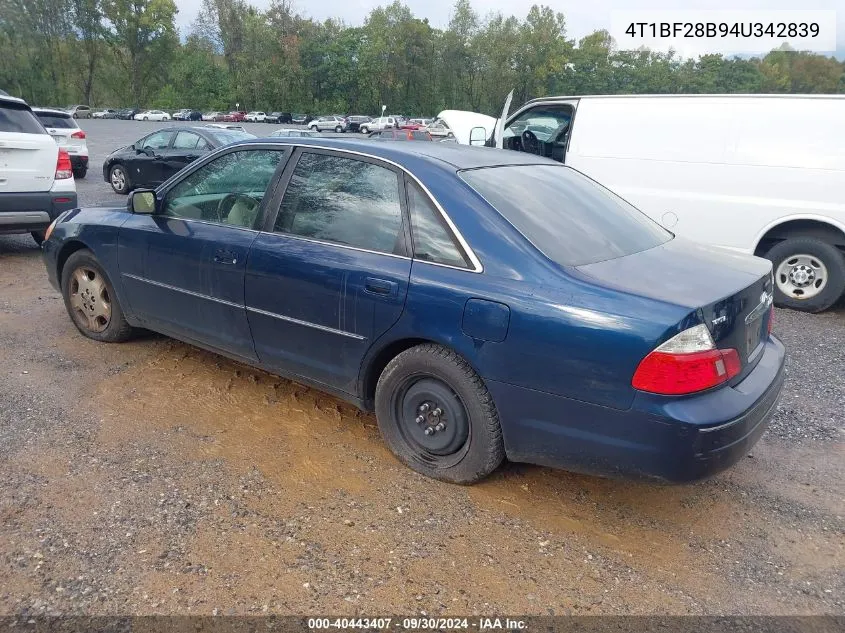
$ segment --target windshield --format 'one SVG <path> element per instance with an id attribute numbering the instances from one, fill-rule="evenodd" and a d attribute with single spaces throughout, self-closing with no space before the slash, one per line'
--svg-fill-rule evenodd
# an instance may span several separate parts
<path id="1" fill-rule="evenodd" d="M 77 126 L 73 118 L 69 115 L 65 114 L 36 112 L 36 115 L 41 122 L 46 127 L 54 128 L 71 129 L 76 128 Z"/>
<path id="2" fill-rule="evenodd" d="M 223 145 L 247 139 L 256 138 L 253 134 L 242 130 L 228 129 L 217 129 L 209 132 L 217 141 L 219 144 Z"/>
<path id="3" fill-rule="evenodd" d="M 573 169 L 560 165 L 511 165 L 462 171 L 460 176 L 547 257 L 563 266 L 578 266 L 621 257 L 652 248 L 670 240 L 673 236 L 637 209 L 607 189 Z"/>

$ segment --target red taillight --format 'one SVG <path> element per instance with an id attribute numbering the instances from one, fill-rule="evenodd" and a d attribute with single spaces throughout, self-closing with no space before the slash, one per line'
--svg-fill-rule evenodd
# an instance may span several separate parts
<path id="1" fill-rule="evenodd" d="M 648 354 L 640 363 L 632 379 L 632 386 L 639 390 L 664 395 L 684 395 L 706 390 L 726 382 L 740 373 L 741 363 L 737 351 L 733 349 L 716 349 L 709 332 L 703 324 L 683 332 Z"/>
<path id="2" fill-rule="evenodd" d="M 58 153 L 57 164 L 55 174 L 55 179 L 65 179 L 72 178 L 72 166 L 68 152 L 65 150 L 60 148 Z"/>
<path id="3" fill-rule="evenodd" d="M 86 135 L 84 131 L 83 130 L 79 130 L 71 134 L 71 138 L 78 139 L 85 139 Z"/>

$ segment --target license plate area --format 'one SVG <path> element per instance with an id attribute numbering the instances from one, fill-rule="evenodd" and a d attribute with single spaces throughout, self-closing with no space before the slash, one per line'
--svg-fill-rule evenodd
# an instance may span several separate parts
<path id="1" fill-rule="evenodd" d="M 757 317 L 746 325 L 746 346 L 745 350 L 747 359 L 750 359 L 761 342 L 761 333 L 763 321 L 762 315 Z"/>

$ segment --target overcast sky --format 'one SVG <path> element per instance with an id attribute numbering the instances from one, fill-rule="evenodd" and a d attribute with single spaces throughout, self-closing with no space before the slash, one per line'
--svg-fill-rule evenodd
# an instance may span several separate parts
<path id="1" fill-rule="evenodd" d="M 816 9 L 837 10 L 837 47 L 840 51 L 845 49 L 845 0 L 732 0 L 545 0 L 472 0 L 472 4 L 482 16 L 491 11 L 497 11 L 523 18 L 533 4 L 545 4 L 566 14 L 568 36 L 577 39 L 598 29 L 609 28 L 611 11 L 616 10 L 657 9 Z M 391 3 L 384 0 L 294 0 L 296 10 L 301 14 L 320 20 L 331 17 L 338 18 L 351 25 L 361 25 L 372 8 Z M 426 19 L 435 27 L 443 27 L 447 25 L 454 0 L 405 0 L 405 4 L 410 7 L 415 16 Z M 202 0 L 175 0 L 178 9 L 177 24 L 184 33 L 194 20 Z M 262 8 L 269 6 L 271 0 L 251 0 L 252 5 Z"/>

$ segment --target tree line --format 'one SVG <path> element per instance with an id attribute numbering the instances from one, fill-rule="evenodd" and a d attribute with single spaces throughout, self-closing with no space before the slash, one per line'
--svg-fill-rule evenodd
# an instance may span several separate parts
<path id="1" fill-rule="evenodd" d="M 468 0 L 456 0 L 446 29 L 435 28 L 399 1 L 371 10 L 362 26 L 350 26 L 334 19 L 318 21 L 299 15 L 288 0 L 275 0 L 267 10 L 260 10 L 243 0 L 204 0 L 200 13 L 188 31 L 180 35 L 175 23 L 177 9 L 173 0 L 0 0 L 0 87 L 37 105 L 89 104 L 94 106 L 189 107 L 205 110 L 251 109 L 320 113 L 378 113 L 382 106 L 410 115 L 432 115 L 447 107 L 498 114 L 506 94 L 514 88 L 514 103 L 549 94 L 684 93 L 845 93 L 845 65 L 832 57 L 782 49 L 754 59 L 709 55 L 687 60 L 672 53 L 617 50 L 607 31 L 596 31 L 577 41 L 568 37 L 565 15 L 543 5 L 534 5 L 523 19 L 498 13 L 480 15 Z"/>

